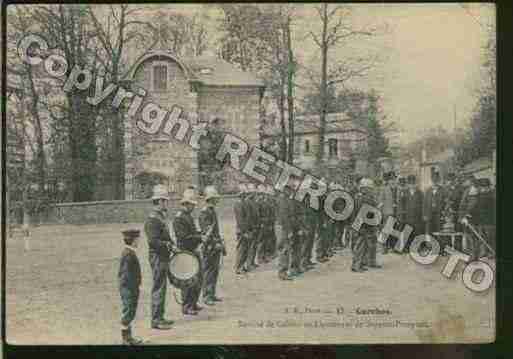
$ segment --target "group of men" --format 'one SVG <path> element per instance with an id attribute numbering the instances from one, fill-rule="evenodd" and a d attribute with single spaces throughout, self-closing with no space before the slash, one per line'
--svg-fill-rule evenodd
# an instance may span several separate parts
<path id="1" fill-rule="evenodd" d="M 450 223 L 454 224 L 452 232 L 463 233 L 471 250 L 471 258 L 476 259 L 493 254 L 491 249 L 495 244 L 495 196 L 489 179 L 484 178 L 478 179 L 469 174 L 458 178 L 453 173 L 449 173 L 443 185 L 438 171 L 432 173 L 432 185 L 424 192 L 419 188 L 416 176 L 399 177 L 393 172 L 387 172 L 375 183 L 371 178 L 359 178 L 347 188 L 335 183 L 330 184 L 329 190 L 343 190 L 349 192 L 355 200 L 353 215 L 345 221 L 335 221 L 322 210 L 316 210 L 309 207 L 306 197 L 304 203 L 297 202 L 287 190 L 276 197 L 272 186 L 255 186 L 251 184 L 241 186 L 239 201 L 234 206 L 237 231 L 237 256 L 235 270 L 237 274 L 243 274 L 272 259 L 279 253 L 278 277 L 283 280 L 293 280 L 319 263 L 328 262 L 338 249 L 344 249 L 350 242 L 353 255 L 352 272 L 363 272 L 370 268 L 381 268 L 376 259 L 378 237 L 388 217 L 393 215 L 400 227 L 408 223 L 413 229 L 412 234 L 397 246 L 398 237 L 389 236 L 383 246 L 383 254 L 393 253 L 400 254 L 408 253 L 411 242 L 417 235 L 428 233 L 441 242 L 442 248 L 448 244 L 440 233 Z M 356 233 L 352 228 L 354 217 L 364 203 L 380 209 L 383 223 L 379 226 L 364 226 Z M 320 209 L 324 207 L 325 197 L 320 196 Z M 333 206 L 346 206 L 342 201 Z M 300 185 L 298 180 L 291 187 Z M 463 250 L 461 244 L 455 249 Z M 279 229 L 277 236 L 275 228 Z"/>
<path id="2" fill-rule="evenodd" d="M 193 187 L 187 189 L 180 201 L 182 207 L 173 220 L 173 226 L 176 242 L 173 241 L 167 221 L 167 212 L 169 199 L 167 190 L 164 186 L 158 185 L 154 187 L 153 202 L 153 209 L 144 225 L 144 229 L 149 245 L 149 258 L 153 281 L 151 303 L 151 326 L 155 329 L 170 329 L 173 322 L 164 318 L 167 287 L 167 282 L 171 275 L 169 266 L 171 255 L 177 251 L 187 251 L 195 254 L 200 260 L 200 270 L 192 285 L 185 286 L 182 290 L 182 311 L 184 315 L 196 315 L 203 308 L 198 305 L 199 296 L 203 292 L 203 303 L 207 305 L 214 305 L 222 299 L 216 295 L 216 291 L 221 262 L 221 257 L 226 255 L 226 248 L 220 232 L 217 214 L 215 209 L 220 196 L 214 186 L 205 187 L 205 200 L 206 206 L 200 211 L 197 226 L 192 215 L 193 210 L 197 204 L 195 191 Z"/>
<path id="3" fill-rule="evenodd" d="M 420 191 L 415 175 L 398 178 L 392 171 L 384 174 L 382 183 L 375 183 L 371 178 L 358 178 L 348 189 L 336 183 L 330 183 L 329 189 L 347 191 L 352 195 L 355 205 L 352 215 L 345 221 L 335 221 L 323 210 L 327 195 L 321 196 L 319 210 L 310 208 L 307 195 L 304 202 L 297 202 L 289 188 L 277 195 L 271 185 L 241 184 L 239 198 L 234 205 L 237 247 L 234 272 L 241 276 L 278 257 L 278 277 L 282 280 L 294 280 L 318 264 L 329 261 L 336 251 L 350 245 L 353 256 L 351 270 L 360 273 L 372 268 L 381 268 L 376 259 L 378 235 L 388 216 L 393 216 L 402 224 L 413 226 L 413 232 L 401 246 L 396 246 L 397 238 L 389 237 L 383 246 L 383 254 L 394 252 L 400 254 L 408 252 L 411 240 L 418 234 L 428 233 L 435 236 L 450 223 L 454 224 L 453 232 L 463 232 L 471 244 L 471 256 L 473 260 L 494 255 L 495 239 L 495 193 L 489 179 L 467 176 L 458 178 L 450 172 L 444 185 L 438 172 L 432 174 L 432 185 L 424 192 Z M 199 296 L 203 293 L 203 304 L 212 305 L 221 300 L 216 292 L 222 257 L 228 254 L 220 231 L 216 207 L 220 196 L 214 186 L 207 186 L 204 191 L 205 206 L 199 213 L 197 226 L 192 214 L 197 204 L 195 188 L 189 187 L 180 201 L 182 207 L 172 221 L 176 243 L 172 238 L 167 221 L 169 196 L 165 186 L 156 185 L 152 196 L 153 208 L 143 227 L 148 243 L 153 282 L 151 293 L 151 327 L 155 329 L 170 329 L 173 321 L 165 319 L 165 309 L 167 282 L 170 277 L 170 259 L 175 251 L 187 251 L 199 258 L 200 270 L 193 284 L 182 288 L 182 311 L 184 315 L 195 315 L 203 308 L 198 305 Z M 124 235 L 128 250 L 123 253 L 119 276 L 124 309 L 122 322 L 125 341 L 132 342 L 129 325 L 135 314 L 140 283 L 140 270 L 134 258 L 134 241 L 138 235 L 128 231 Z M 364 226 L 357 232 L 351 227 L 356 215 L 364 204 L 380 209 L 383 218 L 381 226 Z M 291 188 L 298 188 L 300 180 L 292 178 Z M 345 202 L 332 204 L 337 212 Z"/>
<path id="4" fill-rule="evenodd" d="M 241 275 L 254 270 L 261 264 L 271 261 L 276 255 L 276 246 L 277 240 L 275 231 L 275 227 L 277 216 L 275 192 L 272 186 L 266 186 L 261 184 L 257 187 L 252 183 L 240 184 L 240 199 L 234 204 L 234 209 L 236 224 L 236 229 L 237 251 L 235 265 L 235 270 L 236 274 Z"/>

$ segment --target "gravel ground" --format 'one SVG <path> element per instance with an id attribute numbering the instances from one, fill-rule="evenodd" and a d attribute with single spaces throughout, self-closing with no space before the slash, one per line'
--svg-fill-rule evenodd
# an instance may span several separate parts
<path id="1" fill-rule="evenodd" d="M 462 343 L 480 343 L 494 341 L 495 305 L 495 289 L 477 295 L 466 288 L 461 281 L 461 267 L 454 278 L 448 280 L 440 273 L 448 257 L 439 259 L 434 265 L 424 266 L 415 263 L 407 256 L 393 255 L 377 256 L 384 268 L 360 274 L 350 272 L 351 253 L 348 249 L 341 250 L 330 262 L 318 265 L 299 279 L 291 282 L 278 281 L 275 262 L 266 264 L 243 278 L 237 278 L 232 270 L 235 252 L 233 217 L 228 213 L 222 216 L 222 225 L 229 253 L 224 259 L 218 289 L 224 301 L 213 307 L 207 307 L 196 317 L 184 318 L 175 299 L 175 288 L 168 289 L 167 316 L 177 322 L 171 331 L 155 331 L 150 329 L 150 295 L 151 281 L 146 242 L 142 240 L 138 251 L 143 271 L 143 284 L 134 330 L 137 335 L 146 339 L 148 344 L 215 344 L 302 343 L 306 344 L 455 342 Z M 35 228 L 30 239 L 30 250 L 25 249 L 23 238 L 14 238 L 7 242 L 6 300 L 7 342 L 15 344 L 120 344 L 119 322 L 120 304 L 116 280 L 119 256 L 123 246 L 119 232 L 127 228 L 143 228 L 141 223 L 81 226 L 43 226 Z M 361 309 L 384 309 L 389 314 L 357 314 Z"/>

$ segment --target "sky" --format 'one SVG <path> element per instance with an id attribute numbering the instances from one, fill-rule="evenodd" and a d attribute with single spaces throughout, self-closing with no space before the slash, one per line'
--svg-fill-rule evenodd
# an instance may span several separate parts
<path id="1" fill-rule="evenodd" d="M 421 136 L 425 129 L 441 126 L 452 132 L 455 127 L 468 127 L 470 114 L 476 101 L 476 91 L 482 82 L 483 46 L 490 36 L 485 26 L 495 25 L 495 8 L 493 4 L 466 4 L 450 3 L 398 4 L 383 3 L 379 4 L 352 4 L 350 20 L 355 28 L 377 25 L 387 28 L 371 38 L 355 38 L 333 50 L 329 55 L 330 63 L 360 55 L 378 56 L 378 63 L 367 77 L 354 80 L 347 85 L 365 89 L 373 88 L 381 94 L 384 113 L 395 122 L 401 131 L 396 138 L 399 142 L 408 142 Z M 313 4 L 301 4 L 295 9 L 293 41 L 296 56 L 304 65 L 320 68 L 319 53 L 314 42 L 308 35 L 308 31 L 319 32 L 319 21 Z M 208 11 L 211 17 L 210 34 L 213 45 L 221 34 L 216 29 L 216 21 L 220 14 L 211 8 L 194 5 L 173 5 L 165 11 L 177 11 L 190 14 L 199 11 Z"/>
<path id="2" fill-rule="evenodd" d="M 455 125 L 460 128 L 468 126 L 470 114 L 477 99 L 476 92 L 482 82 L 483 47 L 490 35 L 485 26 L 495 25 L 495 4 L 426 3 L 422 4 L 375 3 L 371 4 L 351 4 L 350 22 L 356 28 L 377 25 L 387 29 L 369 38 L 354 38 L 329 52 L 329 61 L 332 65 L 337 61 L 362 55 L 377 56 L 378 60 L 373 70 L 365 77 L 349 82 L 348 86 L 364 89 L 374 89 L 381 95 L 383 111 L 401 130 L 396 138 L 401 144 L 419 138 L 425 129 L 441 126 L 450 131 L 454 131 Z M 293 24 L 293 43 L 295 55 L 306 66 L 320 69 L 319 51 L 314 42 L 308 35 L 308 31 L 319 32 L 320 24 L 313 4 L 297 4 L 294 11 Z M 194 4 L 146 4 L 141 15 L 147 21 L 158 12 L 178 12 L 189 15 L 201 12 L 210 16 L 207 25 L 212 52 L 222 34 L 218 31 L 218 23 L 221 13 L 214 6 Z M 296 94 L 301 97 L 301 89 Z M 300 77 L 299 82 L 305 80 Z"/>
<path id="3" fill-rule="evenodd" d="M 355 27 L 371 24 L 387 24 L 387 30 L 370 39 L 356 39 L 334 51 L 332 57 L 342 59 L 353 53 L 357 54 L 362 53 L 377 54 L 379 61 L 373 71 L 365 78 L 359 78 L 351 85 L 363 88 L 374 88 L 381 94 L 384 111 L 398 126 L 402 130 L 399 137 L 399 142 L 407 142 L 421 136 L 424 129 L 441 126 L 450 131 L 454 130 L 455 122 L 457 127 L 466 127 L 469 122 L 469 116 L 476 100 L 476 90 L 481 83 L 482 47 L 489 40 L 486 25 L 495 23 L 495 10 L 493 5 L 475 4 L 464 8 L 458 4 L 363 4 L 355 5 L 352 15 Z M 309 50 L 305 42 L 301 42 L 302 51 L 307 54 Z M 307 22 L 314 15 L 308 15 L 303 21 Z"/>

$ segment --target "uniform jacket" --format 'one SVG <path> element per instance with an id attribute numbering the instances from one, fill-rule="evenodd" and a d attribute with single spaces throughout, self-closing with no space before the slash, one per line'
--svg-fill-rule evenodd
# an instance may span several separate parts
<path id="1" fill-rule="evenodd" d="M 394 200 L 394 192 L 391 185 L 383 185 L 380 190 L 379 195 L 378 202 L 382 204 L 381 210 L 384 218 L 386 218 L 386 217 L 394 214 L 395 201 Z"/>
<path id="2" fill-rule="evenodd" d="M 409 190 L 408 187 L 404 186 L 401 186 L 397 187 L 397 198 L 396 196 L 397 204 L 397 215 L 401 221 L 404 221 L 406 216 L 407 210 L 406 206 L 407 198 L 407 194 Z"/>
<path id="3" fill-rule="evenodd" d="M 167 243 L 174 243 L 170 235 L 169 228 L 165 220 L 165 218 L 161 211 L 153 210 L 146 221 L 144 226 L 144 230 L 148 240 L 149 252 L 151 253 L 158 254 L 160 260 L 165 261 L 169 261 L 170 253 L 167 247 Z"/>
<path id="4" fill-rule="evenodd" d="M 235 218 L 236 222 L 236 232 L 237 236 L 246 235 L 251 231 L 252 212 L 251 211 L 250 204 L 247 200 L 245 196 L 240 198 L 234 205 Z"/>
<path id="5" fill-rule="evenodd" d="M 471 185 L 471 186 L 466 188 L 463 192 L 459 206 L 458 211 L 458 220 L 460 220 L 465 216 L 469 214 L 470 214 L 470 209 L 477 197 L 476 197 L 478 192 L 477 188 L 475 186 Z"/>
<path id="6" fill-rule="evenodd" d="M 177 242 L 178 248 L 182 250 L 195 251 L 201 242 L 201 233 L 197 229 L 193 218 L 191 214 L 184 211 L 179 211 L 175 217 L 173 221 L 173 226 Z"/>
<path id="7" fill-rule="evenodd" d="M 442 187 L 438 186 L 435 191 L 435 187 L 430 187 L 426 192 L 424 197 L 423 210 L 423 216 L 425 220 L 430 221 L 434 219 L 440 218 L 445 202 L 446 196 Z"/>
<path id="8" fill-rule="evenodd" d="M 378 208 L 378 203 L 376 200 L 375 195 L 371 192 L 367 192 L 359 191 L 356 196 L 355 201 L 355 208 L 354 212 L 355 216 L 357 216 L 361 208 L 364 204 L 374 207 Z M 364 223 L 360 229 L 360 233 L 375 234 L 378 230 L 378 226 L 371 226 Z M 382 221 L 387 220 L 384 215 Z"/>
<path id="9" fill-rule="evenodd" d="M 423 199 L 423 193 L 416 187 L 413 191 L 408 188 L 405 193 L 405 203 L 406 201 L 405 210 L 405 222 L 418 230 L 421 230 L 422 226 Z"/>
<path id="10" fill-rule="evenodd" d="M 467 214 L 471 215 L 470 222 L 474 225 L 495 225 L 495 197 L 493 191 L 487 192 L 481 192 L 476 195 L 471 195 L 467 196 L 468 201 L 467 206 Z"/>
<path id="11" fill-rule="evenodd" d="M 208 235 L 205 241 L 205 252 L 209 252 L 216 248 L 221 249 L 216 245 L 221 244 L 222 246 L 222 238 L 220 233 L 217 214 L 214 207 L 209 206 L 205 206 L 200 212 L 198 221 L 202 235 Z"/>
<path id="12" fill-rule="evenodd" d="M 246 209 L 248 213 L 248 218 L 250 218 L 250 221 L 248 225 L 250 231 L 255 231 L 259 228 L 260 224 L 258 220 L 259 218 L 259 206 L 257 203 L 257 197 L 255 193 L 253 193 L 246 196 L 245 201 L 247 207 Z"/>
<path id="13" fill-rule="evenodd" d="M 304 226 L 304 208 L 303 204 L 293 199 L 288 198 L 285 194 L 280 198 L 279 211 L 279 218 L 282 229 L 282 234 L 288 236 L 292 234 L 297 234 L 298 230 L 303 230 Z"/>
<path id="14" fill-rule="evenodd" d="M 134 250 L 126 248 L 122 251 L 118 274 L 118 279 L 120 291 L 128 291 L 131 293 L 138 293 L 140 284 L 142 279 L 140 266 L 138 258 Z"/>

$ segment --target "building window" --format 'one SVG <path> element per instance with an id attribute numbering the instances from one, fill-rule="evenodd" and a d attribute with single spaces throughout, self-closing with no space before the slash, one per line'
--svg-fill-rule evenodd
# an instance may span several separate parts
<path id="1" fill-rule="evenodd" d="M 153 80 L 152 82 L 154 91 L 167 91 L 167 90 L 168 68 L 166 64 L 159 64 L 153 66 L 153 75 L 152 73 Z"/>
<path id="2" fill-rule="evenodd" d="M 338 142 L 336 138 L 333 138 L 328 140 L 329 152 L 329 157 L 338 157 Z"/>
<path id="3" fill-rule="evenodd" d="M 307 154 L 310 153 L 310 140 L 306 139 L 308 140 L 305 140 L 305 148 L 304 152 Z"/>

